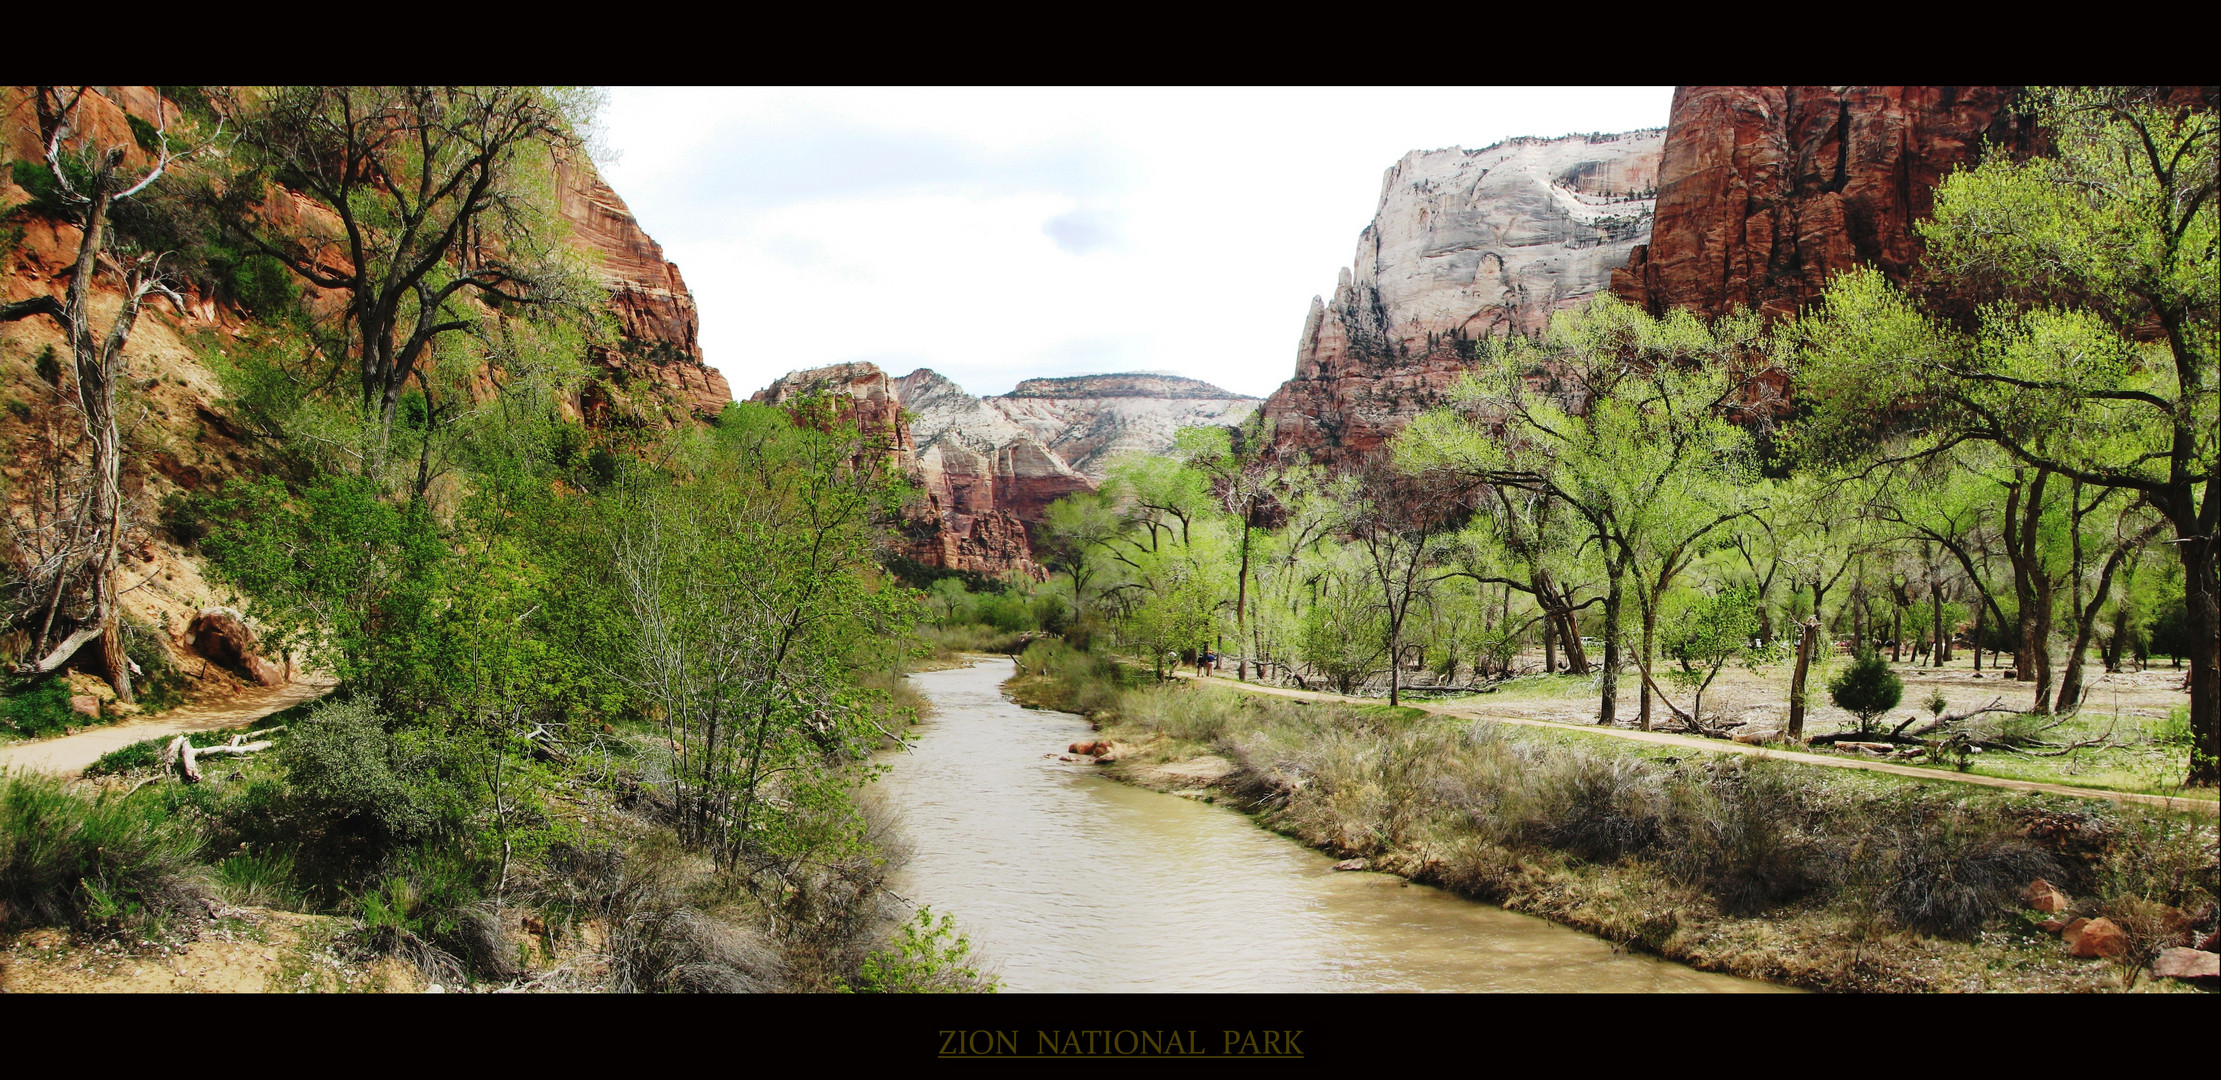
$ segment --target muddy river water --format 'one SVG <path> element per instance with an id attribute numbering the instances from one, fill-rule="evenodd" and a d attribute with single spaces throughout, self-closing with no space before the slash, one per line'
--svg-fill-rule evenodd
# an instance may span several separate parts
<path id="1" fill-rule="evenodd" d="M 1079 716 L 1022 708 L 1003 697 L 998 686 L 1013 673 L 1009 660 L 914 675 L 913 684 L 934 703 L 933 717 L 912 731 L 913 748 L 884 756 L 892 771 L 879 782 L 891 805 L 903 807 L 901 833 L 914 853 L 895 883 L 903 897 L 952 915 L 1012 991 L 1498 991 L 1743 992 L 1776 988 L 1621 952 L 1596 937 L 1381 874 L 1334 871 L 1332 858 L 1262 829 L 1234 810 L 1120 784 L 1052 756 L 1090 730 Z"/>

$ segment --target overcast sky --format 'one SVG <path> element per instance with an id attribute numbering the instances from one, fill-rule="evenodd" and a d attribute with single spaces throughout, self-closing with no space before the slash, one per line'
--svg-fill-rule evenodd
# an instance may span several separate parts
<path id="1" fill-rule="evenodd" d="M 1409 150 L 1484 146 L 1511 136 L 1623 131 L 1666 124 L 1671 87 L 1422 89 L 614 89 L 602 117 L 605 175 L 683 274 L 701 309 L 703 351 L 743 398 L 791 369 L 869 360 L 897 375 L 929 366 L 978 394 L 1002 394 L 1026 377 L 1129 371 L 1174 372 L 1261 397 L 1289 376 L 1310 298 L 1331 292 L 1377 202 L 1383 173 Z"/>

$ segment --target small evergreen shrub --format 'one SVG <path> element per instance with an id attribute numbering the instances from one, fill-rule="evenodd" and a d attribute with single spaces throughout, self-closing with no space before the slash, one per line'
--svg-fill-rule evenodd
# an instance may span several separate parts
<path id="1" fill-rule="evenodd" d="M 1853 665 L 1829 683 L 1828 689 L 1833 703 L 1856 716 L 1862 733 L 1871 730 L 1875 719 L 1900 703 L 1903 689 L 1902 682 L 1878 654 L 1868 653 L 1859 657 Z"/>

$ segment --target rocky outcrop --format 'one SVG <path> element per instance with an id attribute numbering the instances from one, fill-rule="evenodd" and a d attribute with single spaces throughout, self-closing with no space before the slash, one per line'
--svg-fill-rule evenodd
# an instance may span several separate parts
<path id="1" fill-rule="evenodd" d="M 1038 522 L 1050 502 L 1078 491 L 1091 490 L 1095 483 L 1069 466 L 1034 433 L 1008 417 L 987 399 L 975 397 L 936 372 L 922 368 L 895 381 L 898 400 L 910 415 L 918 469 L 929 489 L 948 493 L 948 508 L 952 513 L 976 515 L 1005 510 L 1025 522 Z"/>
<path id="2" fill-rule="evenodd" d="M 894 553 L 930 567 L 997 575 L 1014 571 L 1039 578 L 1046 573 L 1033 559 L 1026 528 L 1054 498 L 1093 486 L 1025 431 L 938 374 L 923 369 L 896 380 L 869 363 L 852 363 L 790 373 L 750 398 L 753 403 L 782 406 L 806 396 L 826 396 L 843 403 L 843 413 L 868 434 L 877 434 L 893 456 L 892 465 L 911 476 L 920 492 L 907 508 Z"/>
<path id="3" fill-rule="evenodd" d="M 1613 293 L 1657 315 L 1676 307 L 1714 316 L 1736 307 L 1787 315 L 1820 293 L 1833 273 L 1870 263 L 1901 283 L 1911 275 L 1922 252 L 1913 224 L 1932 213 L 1934 188 L 1951 169 L 1976 163 L 1986 142 L 2017 154 L 2039 147 L 2033 118 L 2018 108 L 2019 88 L 2003 86 L 1687 86 L 1676 89 L 1661 162 L 1655 224 L 1648 244 L 1636 247 L 1613 279 Z"/>
<path id="4" fill-rule="evenodd" d="M 1473 342 L 1484 336 L 1534 332 L 1554 313 L 1605 289 L 1633 249 L 1649 238 L 1663 129 L 1614 135 L 1512 140 L 1480 150 L 1451 149 L 1411 153 L 1387 172 L 1374 221 L 1361 234 L 1353 267 L 1343 272 L 1331 302 L 1314 299 L 1299 345 L 1296 374 L 1262 405 L 1276 453 L 1335 463 L 1376 449 L 1414 416 L 1444 399 L 1446 388 L 1470 367 Z"/>
<path id="5" fill-rule="evenodd" d="M 865 432 L 877 432 L 921 492 L 901 532 L 897 554 L 931 567 L 999 574 L 1012 571 L 1041 576 L 1028 530 L 1039 525 L 1050 502 L 1098 486 L 1108 461 L 1123 453 L 1161 454 L 1171 450 L 1179 426 L 1238 423 L 1258 402 L 1197 380 L 1154 374 L 1121 374 L 1026 380 L 1007 396 L 980 398 L 928 368 L 896 378 L 865 362 L 792 372 L 750 398 L 758 404 L 785 405 L 807 395 L 830 395 Z"/>
<path id="6" fill-rule="evenodd" d="M 644 389 L 677 414 L 713 418 L 733 397 L 723 373 L 706 365 L 698 341 L 699 311 L 676 266 L 665 259 L 659 244 L 646 234 L 623 201 L 588 163 L 580 162 L 559 169 L 559 207 L 572 229 L 572 243 L 588 255 L 610 297 L 609 305 L 618 322 L 619 338 L 615 346 L 595 347 L 589 356 L 619 389 Z M 579 405 L 588 418 L 601 421 L 616 411 L 615 398 L 603 388 L 589 386 Z"/>
<path id="7" fill-rule="evenodd" d="M 1171 447 L 1180 426 L 1237 425 L 1255 410 L 1260 401 L 1198 380 L 1156 374 L 1111 374 L 1024 380 L 1010 394 L 984 399 L 985 404 L 1029 432 L 1066 464 L 1098 484 L 1104 479 L 1109 462 L 1121 455 L 1162 453 Z"/>
<path id="8" fill-rule="evenodd" d="M 286 668 L 265 659 L 259 653 L 254 635 L 237 613 L 227 609 L 211 607 L 198 613 L 188 627 L 185 642 L 194 654 L 251 682 L 265 687 L 285 685 L 289 680 Z"/>

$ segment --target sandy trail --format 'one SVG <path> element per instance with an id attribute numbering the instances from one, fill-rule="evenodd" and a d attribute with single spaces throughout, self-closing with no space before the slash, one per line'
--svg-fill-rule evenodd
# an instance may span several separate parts
<path id="1" fill-rule="evenodd" d="M 0 774 L 17 769 L 75 776 L 107 753 L 140 741 L 196 731 L 244 726 L 267 715 L 331 692 L 336 683 L 302 681 L 272 688 L 249 691 L 222 702 L 181 706 L 159 715 L 83 730 L 74 734 L 0 747 Z"/>
<path id="2" fill-rule="evenodd" d="M 2221 810 L 2221 804 L 2206 800 L 2112 791 L 1927 769 L 1883 761 L 1870 761 L 1813 754 L 1661 732 L 1650 732 L 1485 714 L 1481 710 L 1407 699 L 1404 704 L 1434 714 L 1469 719 L 1486 719 L 1518 725 L 1587 732 L 1617 738 L 1718 753 L 1759 755 L 1806 764 L 1886 773 L 1929 780 L 1965 783 L 2006 789 L 2134 803 L 2213 814 Z M 1198 677 L 1181 673 L 1182 677 L 1244 691 L 1310 700 L 1341 701 L 1356 704 L 1386 704 L 1380 700 L 1246 683 L 1220 677 Z"/>

